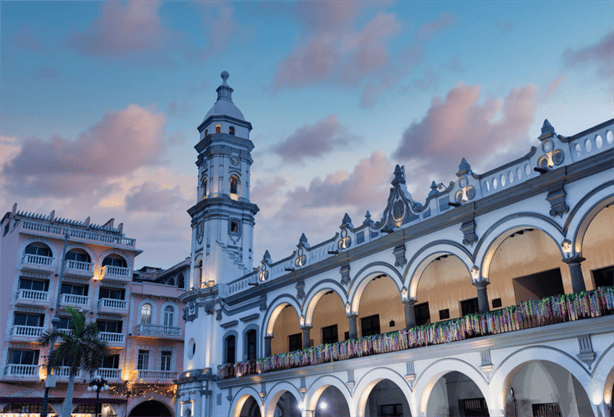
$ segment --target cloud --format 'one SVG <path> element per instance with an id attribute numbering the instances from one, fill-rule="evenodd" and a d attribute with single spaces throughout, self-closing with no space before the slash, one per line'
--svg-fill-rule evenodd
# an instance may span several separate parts
<path id="1" fill-rule="evenodd" d="M 273 151 L 282 157 L 283 161 L 289 163 L 298 163 L 309 157 L 320 157 L 331 152 L 334 149 L 349 145 L 351 143 L 358 141 L 358 137 L 350 135 L 347 128 L 341 125 L 336 115 L 330 115 L 312 125 L 306 124 L 297 130 L 282 142 L 273 147 Z"/>
<path id="2" fill-rule="evenodd" d="M 478 85 L 470 86 L 460 83 L 449 91 L 444 101 L 439 97 L 434 98 L 426 115 L 422 120 L 413 122 L 405 131 L 400 144 L 394 155 L 399 160 L 425 164 L 432 170 L 438 173 L 452 173 L 464 155 L 470 161 L 485 161 L 514 143 L 527 137 L 529 130 L 535 119 L 537 96 L 537 88 L 530 84 L 512 90 L 505 99 L 487 98 L 482 105 L 479 101 L 482 88 Z"/>
<path id="3" fill-rule="evenodd" d="M 200 15 L 201 26 L 205 34 L 205 46 L 191 55 L 202 60 L 207 60 L 213 55 L 219 54 L 225 51 L 229 43 L 235 40 L 240 39 L 246 42 L 251 35 L 251 30 L 241 25 L 234 17 L 234 5 L 227 3 L 201 2 L 192 3 Z"/>
<path id="4" fill-rule="evenodd" d="M 599 78 L 605 81 L 612 81 L 612 77 L 614 72 L 614 31 L 612 31 L 596 43 L 576 51 L 569 48 L 564 51 L 563 60 L 567 68 L 585 68 L 594 66 L 597 74 Z"/>
<path id="5" fill-rule="evenodd" d="M 146 182 L 138 186 L 133 187 L 125 197 L 125 205 L 127 211 L 149 212 L 166 212 L 169 210 L 181 210 L 188 206 L 188 201 L 184 199 L 181 193 L 180 186 L 170 189 L 161 189 L 158 184 L 151 182 Z"/>
<path id="6" fill-rule="evenodd" d="M 426 69 L 423 73 L 421 78 L 416 79 L 412 84 L 414 87 L 423 92 L 428 90 L 433 84 L 437 82 L 438 78 L 437 74 L 431 69 Z"/>
<path id="7" fill-rule="evenodd" d="M 179 104 L 176 100 L 172 100 L 168 105 L 167 114 L 174 116 L 183 117 L 189 114 L 194 108 L 194 106 L 188 103 L 187 99 L 183 99 Z"/>
<path id="8" fill-rule="evenodd" d="M 177 129 L 168 137 L 168 143 L 174 146 L 183 144 L 187 141 L 187 137 L 181 130 Z"/>
<path id="9" fill-rule="evenodd" d="M 320 3 L 298 2 L 295 8 L 295 14 L 304 27 L 302 40 L 285 59 L 280 62 L 272 86 L 274 92 L 287 88 L 308 86 L 331 82 L 344 86 L 356 87 L 368 76 L 372 75 L 387 64 L 389 60 L 388 42 L 398 34 L 401 24 L 394 14 L 379 12 L 365 23 L 359 31 L 355 29 L 357 16 L 364 6 L 353 2 L 331 2 Z"/>
<path id="10" fill-rule="evenodd" d="M 32 29 L 29 25 L 24 25 L 21 29 L 15 36 L 12 40 L 13 45 L 15 45 L 18 49 L 39 52 L 43 50 L 42 45 L 40 41 L 36 38 Z"/>
<path id="11" fill-rule="evenodd" d="M 549 85 L 546 91 L 545 91 L 541 94 L 539 98 L 539 102 L 542 103 L 546 102 L 557 92 L 558 88 L 563 81 L 564 81 L 566 77 L 565 74 L 559 74 Z"/>
<path id="12" fill-rule="evenodd" d="M 140 167 L 160 164 L 164 148 L 163 132 L 167 117 L 160 113 L 153 113 L 136 105 L 130 105 L 125 110 L 108 112 L 103 116 L 102 120 L 89 128 L 74 141 L 55 135 L 47 142 L 35 136 L 24 140 L 20 150 L 11 160 L 3 164 L 2 173 L 9 181 L 8 187 L 15 193 L 21 195 L 59 196 L 67 197 L 82 194 L 92 194 L 100 185 L 101 181 L 126 175 L 133 172 Z"/>
<path id="13" fill-rule="evenodd" d="M 267 216 L 277 211 L 278 207 L 276 203 L 277 199 L 281 197 L 283 188 L 287 185 L 287 177 L 277 176 L 272 178 L 260 179 L 253 182 L 250 197 L 251 201 L 257 204 L 262 210 L 261 215 Z"/>
<path id="14" fill-rule="evenodd" d="M 104 1 L 100 7 L 100 15 L 84 33 L 73 32 L 68 35 L 65 41 L 67 47 L 80 55 L 103 58 L 109 60 L 118 58 L 139 64 L 159 66 L 168 66 L 172 64 L 168 54 L 173 47 L 177 47 L 181 34 L 169 30 L 163 26 L 158 13 L 161 3 L 157 0 L 142 1 L 134 0 L 129 0 L 125 3 L 113 1 Z"/>
<path id="15" fill-rule="evenodd" d="M 461 60 L 460 54 L 456 54 L 456 55 L 452 57 L 450 61 L 442 66 L 442 68 L 453 73 L 463 73 L 467 70 L 463 67 Z"/>

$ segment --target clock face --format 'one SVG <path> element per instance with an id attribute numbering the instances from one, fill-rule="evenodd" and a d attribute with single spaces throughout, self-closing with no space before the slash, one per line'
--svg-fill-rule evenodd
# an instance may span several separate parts
<path id="1" fill-rule="evenodd" d="M 239 164 L 239 158 L 236 156 L 232 156 L 230 159 L 230 161 L 231 165 L 236 166 Z"/>

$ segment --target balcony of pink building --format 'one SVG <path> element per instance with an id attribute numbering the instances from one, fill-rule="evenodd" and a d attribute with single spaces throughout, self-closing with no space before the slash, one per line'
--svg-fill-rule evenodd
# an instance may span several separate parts
<path id="1" fill-rule="evenodd" d="M 150 324 L 139 324 L 137 327 L 137 335 L 145 337 L 168 338 L 182 340 L 182 327 L 169 326 Z"/>
<path id="2" fill-rule="evenodd" d="M 55 270 L 56 262 L 55 258 L 48 256 L 25 253 L 22 259 L 22 270 L 52 272 Z"/>
<path id="3" fill-rule="evenodd" d="M 35 380 L 39 380 L 39 365 L 8 364 L 5 368 L 4 373 L 4 379 L 18 379 Z"/>
<path id="4" fill-rule="evenodd" d="M 11 341 L 19 340 L 32 341 L 36 341 L 42 336 L 44 328 L 36 326 L 14 325 L 11 328 L 11 336 L 10 334 Z"/>
<path id="5" fill-rule="evenodd" d="M 132 273 L 131 269 L 126 267 L 109 265 L 106 265 L 102 267 L 100 279 L 107 279 L 117 281 L 126 282 L 130 281 L 132 277 Z"/>
<path id="6" fill-rule="evenodd" d="M 98 368 L 94 373 L 94 378 L 102 378 L 110 382 L 116 382 L 121 381 L 122 369 L 116 368 Z"/>
<path id="7" fill-rule="evenodd" d="M 67 226 L 46 224 L 32 221 L 23 221 L 20 226 L 23 233 L 30 233 L 41 236 L 63 239 L 65 234 L 68 233 L 71 241 L 77 241 L 85 243 L 96 244 L 106 246 L 111 246 L 126 249 L 135 249 L 135 239 L 125 237 L 98 231 L 90 230 L 83 230 Z"/>
<path id="8" fill-rule="evenodd" d="M 148 370 L 138 370 L 138 382 L 161 383 L 172 383 L 172 381 L 178 378 L 180 372 L 170 371 Z"/>
<path id="9" fill-rule="evenodd" d="M 64 273 L 68 275 L 91 278 L 94 274 L 94 264 L 91 262 L 86 262 L 74 260 L 64 260 Z"/>
<path id="10" fill-rule="evenodd" d="M 109 313 L 120 314 L 124 315 L 128 313 L 128 304 L 126 300 L 107 298 L 102 298 L 98 300 L 97 307 L 98 313 Z"/>
<path id="11" fill-rule="evenodd" d="M 62 294 L 60 298 L 60 306 L 63 307 L 69 306 L 73 307 L 77 309 L 86 310 L 90 310 L 91 306 L 91 299 L 89 296 L 70 294 Z"/>
<path id="12" fill-rule="evenodd" d="M 16 294 L 16 303 L 19 305 L 39 305 L 44 306 L 49 305 L 50 301 L 50 293 L 47 291 L 41 291 L 25 289 L 19 289 Z"/>
<path id="13" fill-rule="evenodd" d="M 121 333 L 103 332 L 99 332 L 99 335 L 100 339 L 108 343 L 109 346 L 120 346 L 125 345 L 126 341 L 126 339 L 125 334 Z"/>

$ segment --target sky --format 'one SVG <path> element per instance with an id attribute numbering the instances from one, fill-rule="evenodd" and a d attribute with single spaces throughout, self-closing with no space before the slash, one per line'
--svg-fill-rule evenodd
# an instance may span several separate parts
<path id="1" fill-rule="evenodd" d="M 189 256 L 191 229 L 187 209 L 196 203 L 198 126 L 215 101 L 221 71 L 229 71 L 234 102 L 252 125 L 251 201 L 258 205 L 254 243 L 256 263 L 268 248 L 274 262 L 291 254 L 304 231 L 311 245 L 333 237 L 347 212 L 356 226 L 362 223 L 367 209 L 377 221 L 385 208 L 395 164 L 405 165 L 408 188 L 416 202 L 424 202 L 432 181 L 450 183 L 463 156 L 478 174 L 526 154 L 538 141 L 543 119 L 548 119 L 560 135 L 572 135 L 613 117 L 614 2 L 608 1 L 426 1 L 170 2 L 129 0 L 100 2 L 0 2 L 1 91 L 0 138 L 0 210 L 5 214 L 16 202 L 20 210 L 47 214 L 55 210 L 56 216 L 101 224 L 113 217 L 144 252 L 136 258 L 135 266 L 170 267 Z"/>

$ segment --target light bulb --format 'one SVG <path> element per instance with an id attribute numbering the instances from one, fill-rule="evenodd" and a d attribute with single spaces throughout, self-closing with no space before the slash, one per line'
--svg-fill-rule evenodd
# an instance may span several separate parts
<path id="1" fill-rule="evenodd" d="M 327 408 L 327 404 L 324 402 L 320 404 L 320 409 L 322 410 L 326 410 Z"/>
<path id="2" fill-rule="evenodd" d="M 86 389 L 91 392 L 92 391 L 92 387 L 90 386 Z"/>

